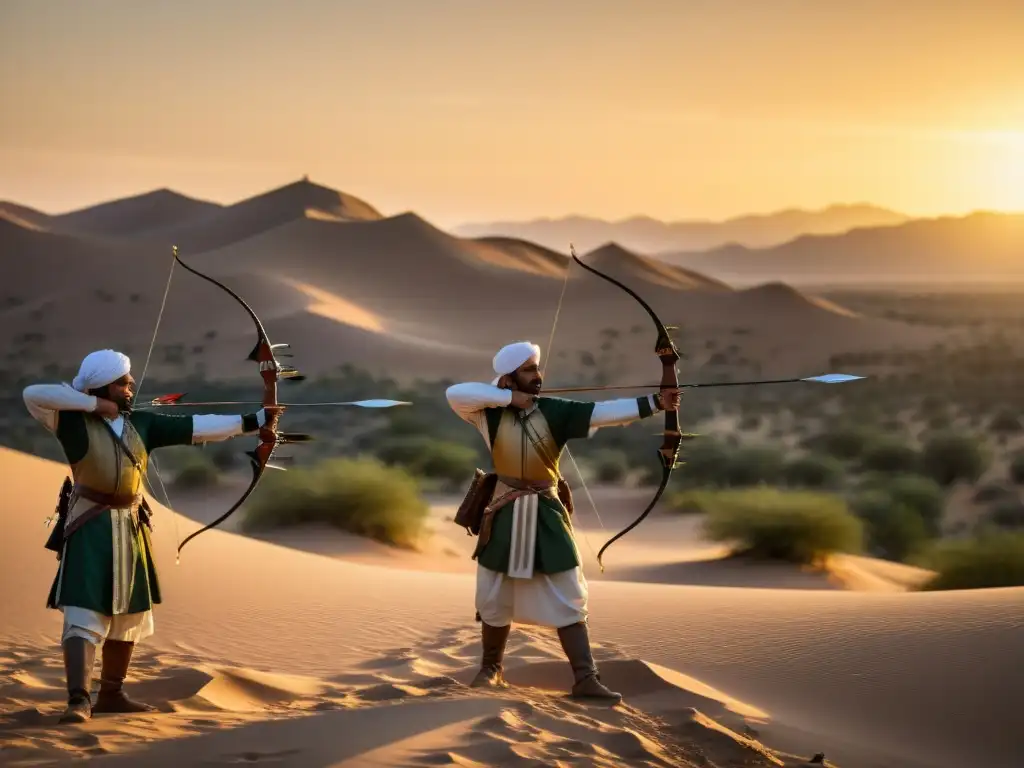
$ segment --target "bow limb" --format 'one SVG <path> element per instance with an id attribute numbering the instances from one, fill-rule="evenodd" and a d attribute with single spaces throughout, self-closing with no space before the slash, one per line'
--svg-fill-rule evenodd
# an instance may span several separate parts
<path id="1" fill-rule="evenodd" d="M 646 311 L 655 325 L 657 333 L 655 351 L 662 364 L 662 378 L 659 386 L 661 390 L 678 388 L 679 384 L 676 364 L 681 356 L 670 336 L 667 328 L 650 305 L 626 285 L 581 261 L 576 254 L 574 247 L 570 246 L 571 258 L 586 270 L 617 286 L 637 301 Z M 633 529 L 649 514 L 663 494 L 677 461 L 682 437 L 679 427 L 678 412 L 674 410 L 664 410 L 665 420 L 662 445 L 658 448 L 658 455 L 662 468 L 662 478 L 655 496 L 640 515 L 628 526 L 614 536 L 602 546 L 597 556 L 598 563 L 603 572 L 602 556 L 611 544 Z"/>
<path id="2" fill-rule="evenodd" d="M 198 535 L 219 525 L 230 517 L 244 502 L 257 486 L 277 446 L 281 441 L 277 428 L 277 418 L 283 408 L 278 404 L 277 385 L 282 369 L 274 354 L 274 349 L 261 322 L 255 312 L 236 292 L 217 280 L 185 264 L 180 258 L 176 246 L 173 250 L 175 261 L 188 271 L 216 285 L 235 299 L 246 311 L 254 322 L 258 341 L 247 359 L 258 363 L 264 386 L 262 404 L 266 410 L 267 421 L 259 430 L 259 443 L 255 449 L 248 453 L 253 465 L 253 477 L 248 487 L 239 499 L 224 513 L 212 522 L 186 537 L 178 547 L 178 555 L 187 543 Z"/>

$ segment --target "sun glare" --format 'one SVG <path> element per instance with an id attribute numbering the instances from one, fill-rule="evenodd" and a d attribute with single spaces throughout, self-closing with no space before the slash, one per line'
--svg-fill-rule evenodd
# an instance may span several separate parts
<path id="1" fill-rule="evenodd" d="M 988 182 L 991 186 L 990 194 L 986 196 L 1000 209 L 1006 211 L 1024 211 L 1024 131 L 988 131 L 980 134 L 979 138 L 991 144 L 993 149 L 993 160 Z"/>

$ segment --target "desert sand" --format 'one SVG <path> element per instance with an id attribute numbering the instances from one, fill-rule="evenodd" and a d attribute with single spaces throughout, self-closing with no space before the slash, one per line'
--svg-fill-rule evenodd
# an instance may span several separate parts
<path id="1" fill-rule="evenodd" d="M 176 243 L 185 262 L 224 282 L 245 298 L 263 320 L 272 341 L 293 343 L 297 363 L 308 375 L 326 374 L 346 362 L 401 378 L 486 376 L 493 351 L 514 337 L 547 343 L 561 298 L 554 353 L 557 379 L 569 383 L 590 370 L 576 358 L 601 347 L 601 332 L 613 328 L 623 335 L 617 364 L 622 371 L 650 369 L 654 328 L 644 310 L 617 288 L 589 274 L 568 259 L 569 243 L 556 250 L 510 237 L 465 238 L 444 232 L 411 211 L 386 217 L 360 198 L 302 180 L 223 207 L 164 190 L 54 216 L 11 203 L 0 203 L 0 259 L 11 278 L 0 291 L 1 338 L 22 371 L 84 356 L 96 344 L 115 344 L 134 358 L 146 355 L 168 279 L 172 277 L 149 374 L 160 379 L 197 371 L 214 378 L 247 378 L 251 372 L 237 350 L 252 348 L 253 325 L 245 313 L 216 287 L 178 268 L 172 272 L 170 245 Z M 779 284 L 741 291 L 716 279 L 609 243 L 589 251 L 577 248 L 580 258 L 637 290 L 669 324 L 681 327 L 680 342 L 702 348 L 704 339 L 719 338 L 745 356 L 766 361 L 761 374 L 824 373 L 834 352 L 927 348 L 948 337 L 935 329 L 860 315 Z M 116 325 L 118 338 L 83 335 L 76 319 L 87 312 L 97 326 Z M 685 363 L 693 374 L 704 360 L 698 356 Z M 498 319 L 518 313 L 514 328 Z"/>
<path id="2" fill-rule="evenodd" d="M 580 704 L 566 697 L 572 676 L 553 632 L 517 626 L 505 660 L 513 689 L 496 693 L 467 688 L 479 662 L 471 539 L 449 522 L 455 500 L 434 498 L 434 536 L 417 551 L 400 550 L 321 528 L 245 537 L 236 525 L 245 511 L 191 543 L 175 566 L 175 543 L 232 502 L 231 487 L 204 496 L 171 492 L 171 510 L 157 503 L 155 541 L 165 600 L 156 610 L 157 635 L 142 645 L 128 679 L 128 692 L 159 707 L 156 714 L 96 718 L 83 726 L 57 727 L 65 696 L 59 641 L 60 615 L 43 607 L 57 563 L 42 544 L 65 466 L 2 448 L 4 537 L 0 537 L 0 764 L 39 765 L 95 757 L 142 766 L 259 763 L 289 766 L 524 765 L 801 766 L 818 754 L 843 768 L 1000 768 L 1020 765 L 1019 715 L 1024 706 L 1024 589 L 915 593 L 926 573 L 869 558 L 836 557 L 823 572 L 745 563 L 702 540 L 694 517 L 654 514 L 606 553 L 606 572 L 598 573 L 594 552 L 647 503 L 643 491 L 595 489 L 600 519 L 581 498 L 577 524 L 591 590 L 591 633 L 605 682 L 626 696 L 617 708 Z M 16 204 L 0 204 L 0 257 L 9 278 L 0 295 L 6 353 L 20 374 L 54 380 L 54 364 L 73 365 L 94 347 L 116 345 L 140 361 L 150 341 L 171 263 L 169 245 L 177 242 L 186 261 L 228 283 L 256 309 L 274 342 L 292 342 L 298 367 L 315 377 L 348 362 L 395 378 L 488 377 L 491 355 L 512 337 L 547 342 L 567 270 L 569 275 L 548 370 L 548 387 L 587 372 L 576 353 L 599 350 L 609 328 L 620 334 L 610 384 L 652 369 L 653 326 L 641 307 L 569 261 L 564 251 L 509 237 L 456 238 L 410 212 L 386 217 L 366 201 L 303 180 L 225 207 L 165 190 L 54 217 Z M 712 337 L 763 362 L 762 376 L 822 373 L 835 351 L 923 349 L 950 337 L 934 328 L 868 317 L 775 281 L 746 289 L 606 243 L 581 257 L 635 288 L 707 358 L 704 342 Z M 200 373 L 212 380 L 255 378 L 244 356 L 254 341 L 251 320 L 217 288 L 176 269 L 149 374 L 151 380 Z M 699 374 L 702 359 L 688 359 L 683 375 Z"/>
<path id="3" fill-rule="evenodd" d="M 829 764 L 873 768 L 1002 768 L 1020 764 L 1019 713 L 1024 705 L 1024 589 L 930 593 L 904 591 L 911 578 L 860 558 L 839 568 L 875 577 L 844 583 L 841 578 L 729 571 L 708 548 L 695 538 L 693 519 L 651 515 L 651 528 L 610 548 L 600 575 L 588 550 L 637 509 L 625 490 L 597 497 L 605 531 L 580 503 L 579 522 L 591 585 L 592 633 L 603 678 L 626 697 L 617 708 L 576 703 L 566 697 L 571 677 L 553 632 L 516 627 L 507 654 L 509 691 L 484 692 L 466 687 L 478 664 L 478 627 L 473 620 L 471 540 L 446 520 L 451 507 L 437 504 L 438 547 L 405 554 L 338 534 L 334 549 L 319 535 L 320 552 L 293 541 L 258 540 L 216 528 L 190 543 L 176 567 L 173 546 L 199 523 L 157 504 L 155 540 L 166 599 L 156 610 L 157 634 L 140 647 L 126 687 L 160 711 L 132 716 L 97 716 L 84 726 L 56 726 L 64 698 L 58 614 L 42 607 L 57 562 L 42 545 L 63 465 L 4 450 L 0 462 L 5 483 L 0 659 L 0 763 L 14 765 L 52 764 L 92 755 L 143 766 L 256 763 L 292 766 L 512 765 L 793 766 L 823 752 Z"/>

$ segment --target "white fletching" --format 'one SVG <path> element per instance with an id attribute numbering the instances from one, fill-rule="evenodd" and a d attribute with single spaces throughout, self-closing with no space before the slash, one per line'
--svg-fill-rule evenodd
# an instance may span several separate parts
<path id="1" fill-rule="evenodd" d="M 826 374 L 824 375 L 801 379 L 805 381 L 834 384 L 832 383 L 838 383 L 867 378 L 863 376 L 840 374 Z"/>

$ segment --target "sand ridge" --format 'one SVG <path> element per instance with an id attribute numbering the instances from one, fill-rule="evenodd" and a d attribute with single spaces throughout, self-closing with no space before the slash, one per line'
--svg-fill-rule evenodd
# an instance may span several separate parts
<path id="1" fill-rule="evenodd" d="M 267 761 L 279 765 L 481 765 L 794 766 L 808 763 L 803 758 L 770 750 L 756 739 L 756 724 L 763 713 L 676 674 L 598 647 L 604 680 L 628 697 L 630 703 L 614 708 L 576 702 L 564 695 L 566 666 L 546 634 L 517 628 L 510 639 L 509 691 L 468 688 L 474 670 L 478 640 L 472 629 L 445 629 L 412 647 L 389 650 L 328 679 L 266 673 L 252 669 L 211 665 L 195 654 L 142 648 L 128 678 L 133 694 L 156 706 L 159 712 L 125 716 L 97 715 L 88 724 L 72 727 L 56 726 L 63 671 L 51 652 L 33 645 L 9 645 L 0 658 L 0 733 L 5 743 L 3 759 L 16 766 L 104 755 L 155 766 L 201 760 L 204 765 Z"/>
<path id="2" fill-rule="evenodd" d="M 687 749 L 678 730 L 697 729 L 690 707 L 743 737 L 749 725 L 762 745 L 805 757 L 821 751 L 838 765 L 861 767 L 940 768 L 1012 768 L 1020 754 L 1014 723 L 1024 704 L 1024 652 L 1019 639 L 1024 623 L 1024 589 L 912 594 L 897 592 L 700 586 L 595 579 L 591 581 L 591 629 L 600 663 L 615 684 L 631 692 L 625 703 L 675 734 L 672 738 L 644 735 L 661 750 Z M 433 690 L 424 681 L 442 677 L 465 683 L 478 662 L 477 626 L 473 621 L 474 578 L 465 572 L 431 572 L 339 558 L 214 529 L 193 542 L 175 567 L 173 524 L 166 511 L 156 503 L 155 547 L 166 601 L 156 610 L 157 634 L 139 653 L 161 655 L 169 669 L 195 665 L 208 677 L 177 678 L 174 701 L 207 706 L 192 697 L 217 678 L 207 692 L 221 706 L 247 707 L 247 715 L 231 712 L 232 724 L 276 708 L 307 713 L 326 697 L 416 704 L 421 710 L 356 707 L 345 727 L 300 718 L 272 726 L 250 720 L 238 731 L 210 729 L 207 756 L 276 749 L 288 727 L 326 750 L 340 749 L 336 733 L 386 727 L 375 718 L 391 715 L 405 730 L 365 749 L 381 749 L 428 729 L 440 748 L 457 753 L 471 718 L 483 716 L 474 697 L 448 682 Z M 59 615 L 42 607 L 56 563 L 43 547 L 45 519 L 66 469 L 58 464 L 2 450 L 0 464 L 9 488 L 0 511 L 7 523 L 0 551 L 5 583 L 15 576 L 32 587 L 0 592 L 0 652 L 5 658 L 3 714 L 32 720 L 31 708 L 53 713 L 64 697 L 59 687 Z M 538 684 L 536 669 L 559 676 L 555 685 L 564 695 L 569 673 L 553 632 L 517 631 L 508 655 L 509 679 Z M 502 693 L 517 706 L 559 697 L 550 689 Z M 427 698 L 402 689 L 430 690 L 439 698 L 469 695 L 473 705 L 445 702 L 451 721 Z M 150 751 L 170 763 L 188 739 L 164 739 Z M 413 711 L 433 711 L 436 725 L 415 730 Z M 768 715 L 764 722 L 733 719 L 744 706 Z M 179 517 L 180 537 L 199 524 Z M 605 562 L 611 573 L 618 567 L 618 555 L 611 550 Z M 654 755 L 639 738 L 616 736 Z M 313 678 L 295 695 L 295 677 Z M 658 677 L 686 695 L 667 694 Z"/>

